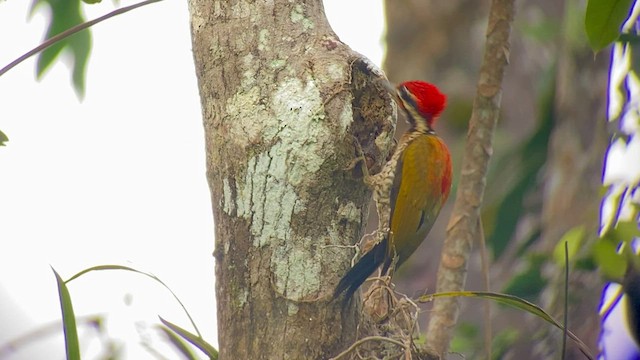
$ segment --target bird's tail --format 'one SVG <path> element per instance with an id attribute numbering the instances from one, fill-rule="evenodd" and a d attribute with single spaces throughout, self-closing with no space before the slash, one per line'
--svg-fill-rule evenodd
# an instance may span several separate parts
<path id="1" fill-rule="evenodd" d="M 342 278 L 338 284 L 334 292 L 333 297 L 334 300 L 344 293 L 343 305 L 347 305 L 355 292 L 365 281 L 382 263 L 384 261 L 387 250 L 387 238 L 377 244 L 358 261 Z"/>

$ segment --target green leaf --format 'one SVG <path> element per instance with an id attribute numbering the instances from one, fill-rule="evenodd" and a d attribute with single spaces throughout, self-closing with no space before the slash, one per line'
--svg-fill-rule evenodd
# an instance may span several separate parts
<path id="1" fill-rule="evenodd" d="M 617 245 L 607 239 L 603 238 L 595 243 L 592 248 L 592 255 L 600 270 L 608 279 L 620 281 L 625 273 L 627 266 L 627 262 L 624 256 L 617 252 Z"/>
<path id="2" fill-rule="evenodd" d="M 41 79 L 44 74 L 51 66 L 63 50 L 69 50 L 73 57 L 72 81 L 75 89 L 79 97 L 83 98 L 85 90 L 85 76 L 88 59 L 91 47 L 91 35 L 88 29 L 79 32 L 50 46 L 39 54 L 37 62 L 36 74 L 38 79 Z M 38 0 L 34 5 L 34 9 L 41 4 L 45 3 L 48 4 L 51 10 L 51 20 L 47 29 L 45 37 L 47 39 L 75 26 L 84 22 L 85 20 L 81 12 L 81 0 Z"/>
<path id="3" fill-rule="evenodd" d="M 197 360 L 198 358 L 191 350 L 188 344 L 179 336 L 174 332 L 165 326 L 158 325 L 157 327 L 167 336 L 168 340 L 176 349 L 179 353 L 183 355 L 185 359 L 192 360 Z"/>
<path id="4" fill-rule="evenodd" d="M 576 257 L 585 237 L 586 233 L 585 227 L 581 225 L 573 228 L 566 232 L 556 245 L 553 252 L 553 258 L 555 262 L 559 267 L 564 268 L 565 262 L 565 241 L 568 245 L 568 256 L 570 261 Z"/>
<path id="5" fill-rule="evenodd" d="M 632 0 L 589 0 L 587 6 L 585 20 L 585 29 L 591 48 L 596 52 L 602 49 L 617 39 L 621 31 L 622 25 L 627 18 L 631 9 Z"/>
<path id="6" fill-rule="evenodd" d="M 85 269 L 81 271 L 74 275 L 65 282 L 68 283 L 75 279 L 76 279 L 85 274 L 93 271 L 116 270 L 130 271 L 136 273 L 146 276 L 156 281 L 168 290 L 184 311 L 186 315 L 190 321 L 196 332 L 198 337 L 201 338 L 201 335 L 193 319 L 182 302 L 177 296 L 164 282 L 154 275 L 149 273 L 144 272 L 127 266 L 117 265 L 100 265 Z"/>
<path id="7" fill-rule="evenodd" d="M 433 299 L 440 297 L 469 297 L 487 299 L 530 313 L 556 327 L 564 332 L 564 327 L 550 315 L 538 306 L 532 303 L 513 295 L 490 292 L 482 291 L 457 291 L 455 292 L 446 292 L 424 295 L 419 298 L 418 302 L 424 303 L 433 301 Z M 567 331 L 567 335 L 577 344 L 583 354 L 589 359 L 595 359 L 586 345 L 574 334 L 570 331 Z"/>
<path id="8" fill-rule="evenodd" d="M 56 271 L 52 268 L 56 278 L 58 289 L 61 306 L 63 323 L 63 328 L 65 340 L 65 347 L 67 356 L 67 360 L 80 360 L 80 352 L 78 336 L 76 322 L 70 295 L 65 283 Z"/>
<path id="9" fill-rule="evenodd" d="M 624 221 L 620 221 L 616 226 L 615 230 L 614 230 L 616 234 L 618 239 L 622 241 L 630 242 L 636 237 L 640 237 L 640 230 L 638 224 L 635 220 L 628 220 Z"/>
<path id="10" fill-rule="evenodd" d="M 218 353 L 216 349 L 211 345 L 205 341 L 199 336 L 195 335 L 184 329 L 166 320 L 159 316 L 160 321 L 169 329 L 181 337 L 195 346 L 208 356 L 210 359 L 214 360 L 218 358 Z"/>
<path id="11" fill-rule="evenodd" d="M 0 146 L 6 146 L 5 142 L 9 141 L 8 137 L 1 131 L 0 132 Z"/>

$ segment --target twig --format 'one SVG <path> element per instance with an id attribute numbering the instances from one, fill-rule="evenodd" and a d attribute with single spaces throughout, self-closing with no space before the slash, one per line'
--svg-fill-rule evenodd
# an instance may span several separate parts
<path id="1" fill-rule="evenodd" d="M 399 341 L 389 338 L 382 336 L 370 336 L 361 339 L 355 342 L 347 349 L 335 357 L 329 360 L 338 360 L 344 357 L 359 346 L 366 342 L 371 341 L 386 341 L 394 344 L 401 347 L 406 350 L 407 346 L 403 343 Z"/>
<path id="2" fill-rule="evenodd" d="M 492 145 L 493 134 L 499 114 L 501 95 L 501 84 L 509 56 L 509 37 L 514 14 L 514 0 L 492 0 L 488 20 L 485 51 L 479 77 L 461 170 L 461 176 L 456 196 L 453 212 L 448 224 L 447 235 L 442 252 L 437 279 L 437 291 L 442 292 L 463 290 L 466 277 L 467 265 L 474 239 L 477 239 L 479 212 L 484 193 L 488 163 L 493 150 Z M 440 298 L 435 301 L 432 314 L 427 329 L 427 345 L 443 357 L 448 350 L 458 316 L 459 310 L 458 300 L 454 298 Z"/>
<path id="3" fill-rule="evenodd" d="M 149 4 L 161 1 L 163 0 L 147 0 L 142 2 L 117 9 L 107 14 L 93 20 L 79 24 L 60 33 L 48 39 L 36 47 L 16 59 L 1 69 L 0 70 L 0 77 L 16 66 L 30 57 L 42 51 L 56 43 L 66 38 L 90 27 L 94 25 L 110 18 Z"/>

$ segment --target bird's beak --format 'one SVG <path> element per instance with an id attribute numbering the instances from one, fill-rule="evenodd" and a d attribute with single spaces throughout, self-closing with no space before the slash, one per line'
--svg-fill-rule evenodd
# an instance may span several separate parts
<path id="1" fill-rule="evenodd" d="M 384 78 L 379 78 L 374 81 L 378 84 L 378 85 L 388 93 L 395 102 L 398 102 L 399 98 L 398 97 L 398 89 L 388 80 Z"/>
<path id="2" fill-rule="evenodd" d="M 383 89 L 387 91 L 394 99 L 394 100 L 398 100 L 398 92 L 395 86 L 386 79 L 379 79 L 379 83 Z"/>
<path id="3" fill-rule="evenodd" d="M 386 79 L 379 79 L 379 83 L 382 88 L 388 92 L 391 97 L 399 106 L 403 106 L 403 103 L 399 95 L 398 88 Z"/>

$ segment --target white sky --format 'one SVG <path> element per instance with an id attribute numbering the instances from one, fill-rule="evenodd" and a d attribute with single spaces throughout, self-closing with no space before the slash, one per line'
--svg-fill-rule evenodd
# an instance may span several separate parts
<path id="1" fill-rule="evenodd" d="M 32 58 L 0 78 L 0 128 L 11 140 L 0 152 L 0 344 L 60 318 L 57 290 L 50 264 L 65 278 L 87 267 L 103 264 L 124 264 L 155 274 L 169 285 L 185 304 L 207 340 L 217 345 L 215 318 L 213 271 L 213 227 L 209 194 L 205 176 L 204 143 L 196 81 L 193 69 L 186 2 L 167 0 L 103 22 L 92 29 L 94 44 L 88 67 L 86 97 L 81 104 L 71 88 L 68 67 L 58 62 L 40 82 L 34 80 L 35 62 Z M 95 272 L 69 284 L 77 315 L 111 312 L 108 322 L 111 337 L 128 340 L 127 351 L 131 359 L 153 358 L 139 345 L 139 329 L 156 322 L 158 314 L 192 331 L 175 300 L 158 284 L 131 272 Z M 379 65 L 381 61 L 382 0 L 325 0 L 326 11 L 335 30 L 344 41 Z M 0 1 L 0 68 L 42 41 L 46 22 L 42 11 L 27 23 L 28 1 Z M 50 342 L 24 348 L 6 359 L 63 358 L 63 347 L 60 337 Z M 98 5 L 85 6 L 89 20 L 113 10 L 110 0 Z M 96 357 L 97 344 L 82 349 L 87 358 Z M 124 305 L 125 295 L 132 296 L 131 306 Z M 352 15 L 358 11 L 360 23 L 354 24 Z"/>

